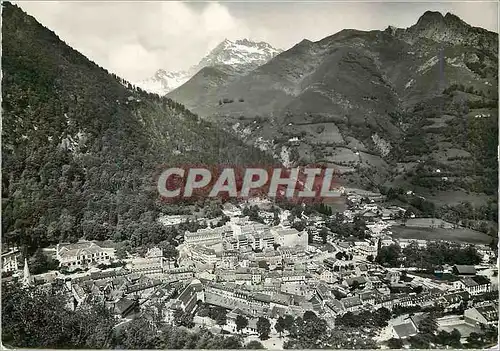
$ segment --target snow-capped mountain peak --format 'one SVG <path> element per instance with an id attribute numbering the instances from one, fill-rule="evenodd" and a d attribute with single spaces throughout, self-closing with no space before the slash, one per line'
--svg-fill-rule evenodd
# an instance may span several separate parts
<path id="1" fill-rule="evenodd" d="M 226 65 L 232 66 L 235 70 L 247 72 L 267 62 L 282 51 L 274 48 L 266 42 L 255 42 L 248 39 L 244 39 L 233 41 L 225 39 L 206 56 L 203 58 L 197 66 L 200 69 L 207 66 Z"/>
<path id="2" fill-rule="evenodd" d="M 163 69 L 159 69 L 153 76 L 145 80 L 136 83 L 136 85 L 149 92 L 158 94 L 159 95 L 163 95 L 185 83 L 192 75 L 186 71 L 175 71 L 171 72 Z"/>
<path id="3" fill-rule="evenodd" d="M 233 41 L 225 39 L 207 54 L 198 64 L 193 66 L 188 71 L 177 71 L 169 72 L 160 68 L 151 78 L 136 83 L 136 85 L 147 91 L 161 95 L 164 95 L 180 86 L 189 80 L 195 74 L 204 67 L 213 66 L 230 66 L 236 73 L 243 74 L 248 72 L 267 62 L 282 51 L 273 47 L 269 44 L 265 42 L 255 42 L 248 39 L 244 39 Z"/>

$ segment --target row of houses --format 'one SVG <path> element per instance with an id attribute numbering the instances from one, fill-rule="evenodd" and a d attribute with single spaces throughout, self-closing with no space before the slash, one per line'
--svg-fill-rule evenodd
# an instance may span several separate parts
<path id="1" fill-rule="evenodd" d="M 271 227 L 267 225 L 239 218 L 233 218 L 231 222 L 221 227 L 199 229 L 195 232 L 186 232 L 184 236 L 184 243 L 191 246 L 205 246 L 207 247 L 223 243 L 225 248 L 228 250 L 246 251 L 251 250 L 263 250 L 267 248 L 271 248 L 275 245 L 279 245 L 283 247 L 301 247 L 305 250 L 308 244 L 308 235 L 306 231 L 300 232 L 293 228 L 282 226 L 277 226 Z"/>

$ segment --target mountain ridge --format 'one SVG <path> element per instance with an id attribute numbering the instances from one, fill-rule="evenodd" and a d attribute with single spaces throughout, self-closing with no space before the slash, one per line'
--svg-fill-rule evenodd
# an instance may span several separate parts
<path id="1" fill-rule="evenodd" d="M 142 81 L 137 82 L 136 85 L 147 91 L 161 95 L 165 95 L 185 83 L 201 70 L 206 67 L 225 67 L 225 71 L 230 71 L 234 74 L 242 75 L 248 72 L 271 59 L 283 50 L 276 49 L 264 41 L 256 42 L 245 38 L 233 41 L 225 39 L 214 48 L 195 65 L 184 71 L 180 71 L 168 72 L 162 69 L 158 70 L 152 77 Z"/>
<path id="2" fill-rule="evenodd" d="M 216 121 L 255 146 L 271 149 L 297 164 L 321 161 L 339 168 L 357 186 L 378 186 L 388 177 L 393 182 L 412 173 L 410 169 L 398 174 L 396 164 L 417 161 L 420 156 L 410 157 L 415 150 L 414 138 L 420 133 L 428 150 L 437 149 L 425 158 L 458 175 L 456 183 L 443 181 L 442 188 L 483 189 L 476 184 L 483 182 L 491 192 L 495 183 L 493 176 L 487 181 L 470 169 L 470 162 L 447 161 L 445 154 L 460 152 L 465 155 L 476 152 L 475 146 L 458 145 L 449 135 L 435 136 L 443 127 L 457 134 L 457 123 L 476 123 L 473 117 L 486 108 L 490 116 L 495 114 L 497 104 L 498 34 L 486 30 L 470 26 L 454 15 L 429 12 L 424 13 L 415 24 L 407 28 L 365 31 L 346 29 L 315 42 L 304 40 L 243 76 L 208 81 L 199 76 L 192 79 L 166 96 L 180 102 L 203 117 Z M 467 169 L 477 178 L 471 182 L 460 169 Z M 445 95 L 447 89 L 458 86 L 461 90 Z M 418 185 L 402 181 L 406 186 L 413 187 Z"/>

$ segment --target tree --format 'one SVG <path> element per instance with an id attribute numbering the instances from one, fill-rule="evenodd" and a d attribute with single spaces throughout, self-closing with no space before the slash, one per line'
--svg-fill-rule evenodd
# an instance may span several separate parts
<path id="1" fill-rule="evenodd" d="M 284 318 L 280 316 L 277 320 L 274 327 L 276 331 L 280 334 L 280 338 L 282 336 L 282 332 L 286 329 L 286 323 Z"/>
<path id="2" fill-rule="evenodd" d="M 2 287 L 1 301 L 2 315 L 2 341 L 5 346 L 24 348 L 109 348 L 109 337 L 115 320 L 110 311 L 103 306 L 89 303 L 86 309 L 80 309 L 75 311 L 65 308 L 67 300 L 63 292 L 57 285 L 48 290 L 37 287 L 22 289 L 18 284 L 7 284 Z"/>
<path id="3" fill-rule="evenodd" d="M 401 275 L 400 280 L 402 281 L 406 281 L 407 277 L 407 271 L 405 270 L 404 269 L 401 273 Z"/>
<path id="4" fill-rule="evenodd" d="M 168 241 L 163 241 L 158 244 L 158 247 L 162 249 L 163 251 L 163 256 L 168 259 L 172 260 L 177 258 L 179 253 L 175 246 L 173 245 Z"/>
<path id="5" fill-rule="evenodd" d="M 273 225 L 276 226 L 280 224 L 280 221 L 279 210 L 275 208 L 273 208 Z"/>
<path id="6" fill-rule="evenodd" d="M 405 210 L 402 216 L 402 225 L 405 226 L 407 222 L 408 219 L 411 218 L 412 213 L 413 214 L 411 210 L 409 209 Z"/>
<path id="7" fill-rule="evenodd" d="M 372 255 L 368 255 L 367 257 L 367 261 L 372 262 L 374 261 L 374 256 Z"/>
<path id="8" fill-rule="evenodd" d="M 421 320 L 418 327 L 419 327 L 419 333 L 423 334 L 434 335 L 437 329 L 437 322 L 435 316 L 432 314 L 430 314 Z"/>
<path id="9" fill-rule="evenodd" d="M 185 312 L 179 309 L 174 311 L 173 318 L 174 316 L 174 322 L 176 326 L 183 326 L 189 328 L 195 327 L 194 326 L 193 317 L 191 313 Z"/>
<path id="10" fill-rule="evenodd" d="M 459 347 L 461 346 L 460 340 L 461 338 L 461 334 L 457 329 L 453 329 L 452 332 L 449 333 L 443 330 L 438 333 L 435 338 L 435 342 L 438 344 L 446 346 Z"/>
<path id="11" fill-rule="evenodd" d="M 120 245 L 120 246 L 116 248 L 115 253 L 116 258 L 121 260 L 127 258 L 127 256 L 126 247 L 124 245 Z"/>
<path id="12" fill-rule="evenodd" d="M 386 327 L 388 324 L 388 322 L 391 318 L 391 311 L 384 307 L 381 307 L 374 313 L 375 325 L 379 327 Z"/>
<path id="13" fill-rule="evenodd" d="M 128 323 L 123 330 L 118 329 L 118 330 L 113 337 L 113 344 L 122 349 L 153 349 L 157 347 L 158 338 L 156 328 L 144 318 L 137 318 Z"/>
<path id="14" fill-rule="evenodd" d="M 207 305 L 203 303 L 201 303 L 197 310 L 196 314 L 201 317 L 206 317 L 210 315 L 210 307 Z"/>
<path id="15" fill-rule="evenodd" d="M 318 317 L 314 312 L 310 311 L 306 311 L 303 316 L 302 321 L 299 320 L 297 324 L 299 330 L 298 335 L 302 342 L 302 348 L 319 348 L 323 347 L 328 328 L 325 320 Z"/>
<path id="16" fill-rule="evenodd" d="M 467 346 L 470 348 L 480 349 L 481 348 L 484 346 L 484 335 L 476 332 L 472 332 L 466 339 L 467 342 Z"/>
<path id="17" fill-rule="evenodd" d="M 351 291 L 355 291 L 355 290 L 359 289 L 360 285 L 360 284 L 358 280 L 354 280 L 350 289 Z"/>
<path id="18" fill-rule="evenodd" d="M 259 341 L 255 340 L 249 342 L 245 345 L 245 349 L 265 349 L 265 347 Z"/>
<path id="19" fill-rule="evenodd" d="M 209 317 L 214 320 L 215 320 L 218 325 L 221 326 L 225 325 L 227 320 L 227 312 L 225 308 L 218 306 L 215 307 L 210 309 Z"/>
<path id="20" fill-rule="evenodd" d="M 430 343 L 428 339 L 419 334 L 416 335 L 411 337 L 407 340 L 410 342 L 411 348 L 418 349 L 428 349 L 430 345 Z"/>
<path id="21" fill-rule="evenodd" d="M 384 264 L 392 267 L 398 266 L 401 252 L 401 247 L 397 244 L 390 244 L 392 245 L 381 247 L 379 250 L 378 254 L 375 261 L 381 264 L 384 265 Z"/>
<path id="22" fill-rule="evenodd" d="M 413 293 L 414 291 L 417 295 L 418 294 L 422 293 L 423 289 L 423 287 L 419 285 L 420 286 L 417 286 L 413 288 Z"/>
<path id="23" fill-rule="evenodd" d="M 39 274 L 58 269 L 59 261 L 53 259 L 44 254 L 42 250 L 38 249 L 32 257 L 30 258 L 29 263 L 30 270 L 32 274 Z"/>
<path id="24" fill-rule="evenodd" d="M 401 339 L 393 338 L 392 338 L 387 341 L 387 344 L 390 349 L 402 349 L 403 347 L 403 342 Z"/>
<path id="25" fill-rule="evenodd" d="M 267 318 L 263 317 L 259 317 L 258 321 L 257 322 L 257 331 L 261 340 L 265 340 L 269 338 L 270 330 L 271 325 L 269 320 Z"/>
<path id="26" fill-rule="evenodd" d="M 261 268 L 268 270 L 269 270 L 269 264 L 264 260 L 260 261 L 258 261 L 258 267 Z"/>
<path id="27" fill-rule="evenodd" d="M 238 332 L 239 332 L 248 326 L 248 320 L 246 317 L 239 315 L 236 318 L 235 323 L 236 321 L 236 328 Z"/>
<path id="28" fill-rule="evenodd" d="M 292 315 L 286 314 L 284 318 L 284 329 L 288 331 L 290 333 L 294 325 L 294 321 L 295 321 L 294 317 Z"/>

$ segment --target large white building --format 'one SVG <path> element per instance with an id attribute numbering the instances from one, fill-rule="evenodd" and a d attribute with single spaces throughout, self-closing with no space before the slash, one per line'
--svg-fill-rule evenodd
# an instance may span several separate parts
<path id="1" fill-rule="evenodd" d="M 71 270 L 82 268 L 103 263 L 108 263 L 115 258 L 115 248 L 103 248 L 92 242 L 84 241 L 72 244 L 58 244 L 56 248 L 56 258 L 60 263 L 60 267 L 65 267 Z"/>
<path id="2" fill-rule="evenodd" d="M 230 224 L 234 236 L 249 234 L 260 233 L 268 232 L 269 230 L 269 226 L 261 223 L 249 221 L 243 224 L 232 222 Z"/>
<path id="3" fill-rule="evenodd" d="M 222 227 L 198 229 L 195 233 L 186 231 L 184 237 L 184 242 L 189 245 L 212 245 L 222 243 L 223 238 L 228 234 L 232 233 L 231 227 L 227 226 L 222 226 Z"/>
<path id="4" fill-rule="evenodd" d="M 275 239 L 275 243 L 281 246 L 286 247 L 291 247 L 298 246 L 307 249 L 308 243 L 308 235 L 306 231 L 300 232 L 293 228 L 286 228 L 281 226 L 277 226 L 270 229 L 271 233 Z"/>
<path id="5" fill-rule="evenodd" d="M 9 250 L 8 252 L 2 253 L 2 272 L 14 272 L 19 269 L 18 268 L 18 260 L 20 256 L 20 251 L 16 248 Z"/>
<path id="6" fill-rule="evenodd" d="M 373 244 L 372 242 L 366 241 L 356 241 L 355 243 L 354 241 L 354 246 L 353 251 L 358 254 L 366 256 L 373 255 L 371 256 L 376 256 L 377 254 L 377 249 L 378 251 L 377 245 Z"/>
<path id="7" fill-rule="evenodd" d="M 491 282 L 486 278 L 482 276 L 475 276 L 471 277 L 466 277 L 460 280 L 454 282 L 453 285 L 455 288 L 460 289 L 467 291 L 470 295 L 476 295 L 491 291 Z"/>
<path id="8" fill-rule="evenodd" d="M 217 262 L 218 258 L 214 250 L 200 245 L 195 245 L 190 248 L 190 250 L 191 258 L 196 261 L 198 262 L 212 264 L 216 262 Z"/>

